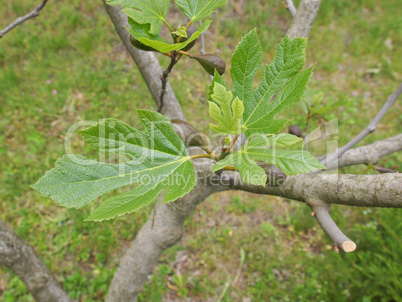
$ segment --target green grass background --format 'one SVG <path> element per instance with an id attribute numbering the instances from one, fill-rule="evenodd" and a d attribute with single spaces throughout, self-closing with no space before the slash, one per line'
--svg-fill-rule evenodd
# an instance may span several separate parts
<path id="1" fill-rule="evenodd" d="M 156 108 L 138 71 L 121 44 L 108 17 L 99 1 L 50 1 L 39 17 L 23 24 L 0 39 L 0 217 L 13 227 L 16 232 L 30 243 L 73 298 L 82 301 L 103 301 L 119 259 L 149 215 L 150 208 L 104 223 L 82 222 L 99 202 L 80 210 L 63 208 L 29 188 L 64 152 L 64 135 L 72 124 L 85 120 L 98 120 L 107 117 L 119 118 L 135 126 L 139 125 L 135 108 Z M 350 254 L 332 253 L 330 241 L 319 227 L 304 204 L 273 197 L 231 192 L 212 196 L 200 205 L 186 224 L 186 234 L 179 244 L 166 251 L 140 297 L 140 301 L 219 301 L 267 301 L 400 301 L 402 293 L 401 246 L 402 223 L 399 209 L 365 209 L 334 206 L 332 212 L 341 229 L 358 243 L 357 251 Z M 312 93 L 324 92 L 324 104 L 346 99 L 349 104 L 325 115 L 326 120 L 339 119 L 339 144 L 345 143 L 364 128 L 401 81 L 402 20 L 399 0 L 373 1 L 323 1 L 308 41 L 308 65 L 316 63 L 315 71 L 309 88 Z M 277 46 L 292 21 L 281 1 L 240 1 L 233 1 L 213 16 L 213 23 L 206 35 L 206 52 L 220 54 L 229 65 L 232 52 L 242 36 L 256 26 L 262 43 L 265 63 L 269 63 Z M 171 76 L 171 82 L 186 114 L 199 130 L 208 131 L 207 96 L 209 76 L 195 62 L 183 59 Z M 33 301 L 22 282 L 7 269 L 0 268 L 0 301 Z M 382 121 L 376 132 L 365 139 L 364 144 L 400 133 L 402 126 L 400 99 Z M 0 3 L 0 29 L 34 8 L 38 1 L 30 0 L 16 1 L 6 0 Z M 295 106 L 284 114 L 303 129 L 305 121 L 302 108 Z M 380 161 L 380 165 L 400 171 L 401 154 L 395 154 Z M 91 151 L 78 136 L 73 139 L 73 151 L 87 154 Z M 188 21 L 174 8 L 168 17 L 175 26 Z M 376 173 L 369 166 L 342 169 L 343 173 Z M 317 155 L 324 150 L 323 142 L 314 142 L 311 151 Z M 314 119 L 313 129 L 321 125 L 323 119 Z M 167 58 L 159 57 L 163 66 L 168 66 Z M 240 259 L 241 250 L 246 253 L 243 266 Z M 193 52 L 199 52 L 198 44 Z"/>

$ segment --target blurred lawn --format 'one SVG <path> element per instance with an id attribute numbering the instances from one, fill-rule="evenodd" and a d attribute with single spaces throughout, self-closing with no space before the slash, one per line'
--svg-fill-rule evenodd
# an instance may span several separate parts
<path id="1" fill-rule="evenodd" d="M 99 1 L 50 1 L 39 17 L 23 24 L 0 40 L 0 197 L 1 217 L 15 229 L 17 233 L 31 243 L 70 294 L 81 301 L 102 301 L 119 259 L 149 215 L 149 208 L 105 223 L 82 222 L 95 205 L 80 210 L 64 209 L 29 188 L 64 152 L 64 135 L 70 126 L 79 121 L 113 117 L 138 126 L 136 108 L 155 108 L 141 76 L 122 46 Z M 164 298 L 181 301 L 216 301 L 229 281 L 231 285 L 224 294 L 223 301 L 285 301 L 399 301 L 402 294 L 401 245 L 402 224 L 399 210 L 333 207 L 334 218 L 345 232 L 358 243 L 356 253 L 338 255 L 331 251 L 330 242 L 303 204 L 278 198 L 231 192 L 212 196 L 198 208 L 186 225 L 187 232 L 180 244 L 166 251 L 140 298 L 141 301 L 160 301 Z M 325 102 L 348 100 L 350 104 L 324 116 L 328 120 L 339 118 L 339 140 L 342 145 L 365 127 L 401 81 L 402 18 L 399 13 L 400 1 L 352 1 L 323 1 L 309 38 L 308 65 L 316 63 L 315 71 L 310 87 L 312 93 L 325 92 Z M 206 35 L 206 49 L 223 57 L 229 65 L 231 54 L 241 37 L 256 26 L 262 43 L 265 63 L 269 63 L 278 44 L 291 22 L 291 16 L 279 1 L 233 1 L 213 17 L 214 22 Z M 208 76 L 194 62 L 183 59 L 171 76 L 171 82 L 186 113 L 200 130 L 208 130 L 206 94 L 209 82 Z M 0 301 L 33 301 L 21 281 L 6 269 L 0 269 Z M 380 124 L 377 131 L 365 140 L 364 144 L 399 133 L 402 127 L 400 99 Z M 16 1 L 6 0 L 0 4 L 0 29 L 34 8 L 38 1 L 28 0 Z M 400 153 L 381 160 L 380 165 L 401 170 L 398 166 L 402 160 Z M 294 123 L 304 128 L 302 109 L 296 106 L 287 113 Z M 73 142 L 74 151 L 88 154 L 91 150 L 77 136 Z M 344 169 L 343 173 L 375 173 L 369 168 L 363 166 Z M 174 20 L 180 15 L 173 9 L 170 20 L 176 25 L 185 23 L 186 19 Z M 313 143 L 313 153 L 323 152 L 323 143 Z M 240 266 L 240 250 L 245 252 L 244 266 Z M 167 58 L 161 57 L 162 65 L 167 65 Z M 317 120 L 312 128 L 319 126 L 321 121 Z M 239 278 L 233 283 L 240 268 Z"/>

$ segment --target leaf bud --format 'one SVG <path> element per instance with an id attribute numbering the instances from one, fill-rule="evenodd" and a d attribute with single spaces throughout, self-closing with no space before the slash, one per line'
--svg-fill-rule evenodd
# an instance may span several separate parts
<path id="1" fill-rule="evenodd" d="M 184 121 L 177 119 L 172 119 L 171 122 L 175 132 L 176 132 L 184 143 L 185 143 L 186 147 L 200 147 L 204 149 L 209 149 L 209 140 L 207 136 L 206 135 L 199 132 L 190 124 Z"/>
<path id="2" fill-rule="evenodd" d="M 226 67 L 225 61 L 220 57 L 216 55 L 210 54 L 206 54 L 204 55 L 194 55 L 192 58 L 198 61 L 203 68 L 211 75 L 214 75 L 214 70 L 216 69 L 221 76 L 225 71 Z"/>
<path id="3" fill-rule="evenodd" d="M 303 132 L 299 127 L 295 125 L 291 125 L 289 128 L 289 134 L 295 135 L 295 136 L 303 138 L 304 136 Z"/>

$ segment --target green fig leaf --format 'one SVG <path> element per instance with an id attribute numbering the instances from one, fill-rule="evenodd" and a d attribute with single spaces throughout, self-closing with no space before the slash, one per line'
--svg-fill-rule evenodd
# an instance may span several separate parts
<path id="1" fill-rule="evenodd" d="M 217 8 L 221 7 L 226 4 L 227 0 L 174 0 L 177 6 L 182 10 L 184 14 L 190 18 L 193 23 L 202 20 L 213 13 Z"/>
<path id="2" fill-rule="evenodd" d="M 149 33 L 153 35 L 159 34 L 163 23 L 166 22 L 166 18 L 170 4 L 170 0 L 107 0 L 107 4 L 111 6 L 117 6 L 121 5 L 123 8 L 123 12 L 125 13 L 136 22 L 140 24 L 150 24 Z"/>
<path id="3" fill-rule="evenodd" d="M 145 127 L 145 131 L 140 131 L 118 120 L 112 119 L 107 119 L 81 132 L 87 141 L 95 148 L 101 151 L 124 153 L 130 160 L 126 162 L 117 164 L 108 164 L 89 159 L 83 156 L 71 154 L 66 155 L 56 162 L 55 168 L 50 170 L 32 187 L 57 202 L 63 206 L 81 208 L 96 198 L 116 188 L 137 184 L 134 189 L 123 194 L 105 200 L 86 220 L 103 220 L 134 211 L 151 203 L 161 192 L 166 191 L 164 202 L 173 201 L 192 191 L 196 181 L 194 168 L 183 142 L 175 132 L 168 118 L 156 112 L 145 110 L 138 110 L 139 117 Z"/>
<path id="4" fill-rule="evenodd" d="M 301 71 L 305 63 L 305 52 L 307 40 L 304 38 L 297 38 L 291 39 L 287 36 L 283 39 L 279 45 L 274 58 L 271 64 L 265 66 L 262 80 L 257 89 L 253 89 L 253 84 L 255 76 L 262 62 L 262 51 L 260 42 L 255 29 L 242 38 L 232 57 L 231 64 L 231 74 L 234 87 L 233 92 L 234 97 L 238 97 L 244 104 L 243 125 L 247 128 L 246 136 L 249 137 L 255 134 L 276 134 L 282 129 L 287 120 L 283 119 L 274 119 L 279 113 L 300 100 L 303 96 L 307 88 L 307 84 L 312 74 L 312 67 L 306 70 Z"/>

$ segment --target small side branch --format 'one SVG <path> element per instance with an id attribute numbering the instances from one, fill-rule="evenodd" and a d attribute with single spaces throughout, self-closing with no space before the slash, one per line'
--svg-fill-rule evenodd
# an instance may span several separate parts
<path id="1" fill-rule="evenodd" d="M 381 109 L 371 122 L 366 128 L 350 141 L 342 147 L 337 149 L 337 150 L 326 157 L 322 162 L 326 166 L 327 166 L 340 157 L 346 152 L 352 148 L 358 143 L 371 133 L 375 131 L 378 124 L 392 105 L 394 104 L 396 100 L 402 92 L 402 83 L 395 91 L 394 93 L 390 95 L 385 103 Z"/>
<path id="2" fill-rule="evenodd" d="M 0 32 L 0 39 L 7 33 L 16 27 L 28 20 L 35 17 L 39 16 L 39 13 L 44 7 L 48 1 L 49 0 L 43 0 L 35 9 L 26 15 L 22 17 L 18 17 L 15 21 L 2 30 Z"/>
<path id="3" fill-rule="evenodd" d="M 402 134 L 399 134 L 392 137 L 382 140 L 377 141 L 374 143 L 360 147 L 351 149 L 345 152 L 338 160 L 331 163 L 327 165 L 327 170 L 335 169 L 344 167 L 362 164 L 376 164 L 381 158 L 394 153 L 402 151 Z M 325 160 L 325 156 L 319 158 L 320 162 Z M 392 173 L 394 172 L 388 171 Z"/>
<path id="4" fill-rule="evenodd" d="M 292 0 L 285 0 L 287 8 L 292 16 L 293 17 L 295 17 L 297 12 L 297 10 Z"/>
<path id="5" fill-rule="evenodd" d="M 336 224 L 333 220 L 329 213 L 330 205 L 322 202 L 316 204 L 309 204 L 313 212 L 313 214 L 324 231 L 330 238 L 333 242 L 335 246 L 335 251 L 338 251 L 339 248 L 346 252 L 353 252 L 356 248 L 356 244 L 345 235 L 343 233 Z"/>
<path id="6" fill-rule="evenodd" d="M 179 58 L 175 53 L 172 53 L 170 63 L 166 70 L 165 69 L 161 77 L 161 81 L 162 85 L 161 86 L 160 101 L 158 109 L 158 112 L 162 113 L 161 112 L 162 108 L 164 105 L 164 97 L 166 92 L 166 88 L 168 80 L 168 77 L 172 70 L 174 66 L 177 62 Z"/>

